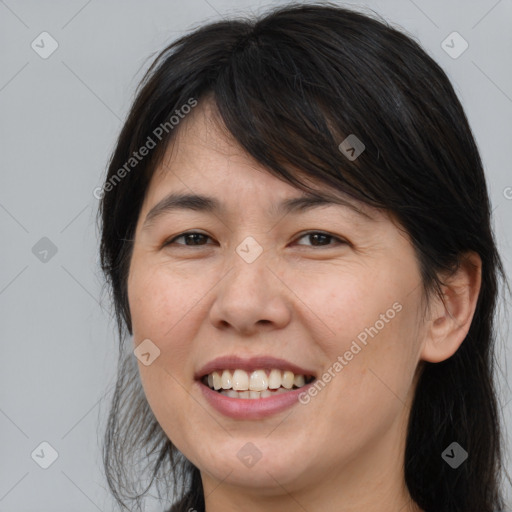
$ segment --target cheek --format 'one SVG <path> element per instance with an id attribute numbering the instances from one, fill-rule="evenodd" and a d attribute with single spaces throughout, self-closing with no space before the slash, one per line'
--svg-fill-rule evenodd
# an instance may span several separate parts
<path id="1" fill-rule="evenodd" d="M 195 331 L 199 323 L 197 315 L 204 314 L 200 309 L 200 299 L 209 288 L 203 279 L 179 278 L 175 273 L 171 276 L 163 267 L 144 265 L 134 266 L 130 275 L 128 291 L 134 338 L 134 346 L 149 338 L 160 350 L 160 354 L 151 365 L 146 366 L 139 362 L 138 367 L 144 392 L 154 415 L 168 436 L 179 449 L 185 448 L 191 440 L 187 440 L 190 420 L 198 415 L 196 402 L 190 399 L 190 387 L 192 383 L 193 368 L 191 358 L 194 351 L 192 341 L 196 338 Z M 201 293 L 201 287 L 205 287 L 205 292 Z M 198 419 L 204 421 L 204 416 Z"/>
<path id="2" fill-rule="evenodd" d="M 187 398 L 182 392 L 189 389 L 193 382 L 195 355 L 200 348 L 196 344 L 203 337 L 199 333 L 208 314 L 208 296 L 218 279 L 218 272 L 182 272 L 174 267 L 170 269 L 168 264 L 151 264 L 145 260 L 144 264 L 133 265 L 133 271 L 130 275 L 128 294 L 133 328 L 134 346 L 149 338 L 160 350 L 160 354 L 153 364 L 147 367 L 139 363 L 140 374 L 150 402 L 165 400 L 164 408 L 171 405 L 181 408 L 181 401 Z M 164 388 L 167 392 L 161 393 Z"/>
<path id="3" fill-rule="evenodd" d="M 194 310 L 206 293 L 209 288 L 206 277 L 195 278 L 189 273 L 185 278 L 175 271 L 171 272 L 164 266 L 147 263 L 143 265 L 133 265 L 129 281 L 128 293 L 135 340 L 139 341 L 145 338 L 150 338 L 165 351 L 169 343 L 176 344 L 184 337 L 175 335 L 183 330 L 195 326 L 189 317 L 194 314 Z"/>
<path id="4" fill-rule="evenodd" d="M 353 265 L 344 268 L 328 269 L 324 272 L 304 274 L 291 279 L 294 293 L 307 308 L 311 319 L 309 325 L 314 322 L 323 327 L 323 335 L 319 339 L 329 353 L 348 350 L 351 341 L 360 335 L 363 342 L 366 330 L 377 323 L 378 331 L 387 328 L 397 314 L 393 306 L 396 302 L 402 303 L 405 288 L 400 276 L 394 276 L 387 268 L 371 269 Z M 386 316 L 381 321 L 381 314 Z"/>
<path id="5" fill-rule="evenodd" d="M 404 304 L 402 309 L 383 326 L 372 316 L 372 321 L 360 330 L 359 322 L 353 321 L 350 328 L 355 335 L 345 334 L 340 330 L 335 342 L 322 347 L 330 362 L 320 380 L 328 382 L 315 398 L 311 398 L 311 407 L 316 408 L 320 414 L 318 436 L 330 439 L 336 445 L 340 446 L 338 452 L 347 454 L 352 450 L 362 449 L 365 444 L 371 444 L 384 436 L 388 435 L 398 418 L 402 418 L 411 398 L 412 384 L 417 363 L 415 324 L 416 315 L 413 307 Z M 326 446 L 322 456 L 329 458 L 332 445 Z M 347 325 L 351 321 L 347 315 Z M 364 336 L 357 337 L 362 332 Z"/>
<path id="6" fill-rule="evenodd" d="M 418 360 L 420 341 L 417 307 L 420 297 L 420 289 L 413 286 L 416 276 L 415 267 L 395 269 L 389 266 L 372 272 L 353 271 L 345 273 L 331 273 L 328 279 L 316 279 L 314 287 L 312 279 L 303 282 L 296 290 L 297 295 L 306 297 L 308 306 L 325 326 L 326 335 L 318 338 L 318 343 L 325 357 L 327 372 L 322 375 L 331 383 L 327 387 L 333 395 L 328 398 L 338 402 L 341 392 L 350 409 L 378 407 L 395 399 L 395 394 L 405 400 Z"/>

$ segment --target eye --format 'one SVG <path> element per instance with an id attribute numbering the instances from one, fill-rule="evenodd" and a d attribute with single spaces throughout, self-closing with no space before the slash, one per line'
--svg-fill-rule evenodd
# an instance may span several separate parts
<path id="1" fill-rule="evenodd" d="M 181 234 L 168 241 L 164 243 L 164 246 L 175 244 L 176 240 L 183 238 L 186 242 L 184 243 L 180 243 L 176 245 L 194 246 L 201 245 L 206 245 L 200 242 L 205 239 L 211 238 L 203 233 L 190 231 Z M 190 244 L 185 243 L 189 241 L 191 242 Z"/>
<path id="2" fill-rule="evenodd" d="M 347 242 L 331 234 L 318 231 L 310 231 L 302 235 L 297 239 L 299 240 L 303 238 L 309 237 L 309 240 L 313 242 L 312 245 L 313 247 L 324 246 L 330 246 L 334 245 L 327 242 L 330 240 L 334 240 L 339 244 L 347 244 Z M 304 245 L 303 243 L 298 245 Z"/>
<path id="3" fill-rule="evenodd" d="M 333 240 L 340 244 L 347 244 L 347 242 L 331 234 L 318 231 L 311 231 L 301 235 L 297 240 L 298 240 L 308 237 L 312 243 L 311 246 L 313 247 L 332 246 L 333 244 L 328 242 Z M 198 232 L 190 231 L 181 234 L 166 242 L 164 246 L 175 244 L 178 239 L 183 239 L 186 243 L 179 243 L 176 245 L 185 245 L 186 247 L 208 245 L 205 243 L 201 243 L 208 239 L 212 239 L 208 235 Z M 306 244 L 297 244 L 300 245 L 308 245 Z"/>

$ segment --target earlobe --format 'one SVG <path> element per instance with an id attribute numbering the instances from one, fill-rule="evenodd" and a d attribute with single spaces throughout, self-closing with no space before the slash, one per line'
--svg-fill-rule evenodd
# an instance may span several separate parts
<path id="1" fill-rule="evenodd" d="M 421 359 L 430 362 L 441 362 L 452 356 L 458 349 L 463 342 L 469 330 L 475 311 L 481 285 L 481 270 L 482 264 L 480 256 L 474 252 L 469 252 L 462 256 L 458 269 L 452 274 L 444 279 L 441 287 L 443 294 L 443 300 L 438 297 L 432 298 L 429 317 L 426 321 L 426 328 L 425 337 L 421 354 Z"/>

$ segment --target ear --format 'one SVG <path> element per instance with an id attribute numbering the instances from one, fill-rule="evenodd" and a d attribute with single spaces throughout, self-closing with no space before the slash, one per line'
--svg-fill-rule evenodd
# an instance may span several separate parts
<path id="1" fill-rule="evenodd" d="M 469 330 L 474 314 L 481 285 L 481 272 L 482 264 L 480 256 L 474 252 L 468 252 L 462 256 L 459 268 L 455 272 L 444 279 L 441 287 L 443 294 L 443 300 L 436 296 L 432 298 L 429 318 L 426 325 L 426 333 L 420 359 L 430 362 L 441 362 L 452 356 L 458 349 L 464 340 Z"/>

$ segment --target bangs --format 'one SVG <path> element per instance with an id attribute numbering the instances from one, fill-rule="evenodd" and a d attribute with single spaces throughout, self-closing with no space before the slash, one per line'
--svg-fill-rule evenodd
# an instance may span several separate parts
<path id="1" fill-rule="evenodd" d="M 342 192 L 373 207 L 393 210 L 398 203 L 403 206 L 423 197 L 417 183 L 428 179 L 428 168 L 432 165 L 432 152 L 416 150 L 424 145 L 420 134 L 412 119 L 425 117 L 401 89 L 418 88 L 418 83 L 404 83 L 404 73 L 394 76 L 401 58 L 378 44 L 378 35 L 344 34 L 329 45 L 312 33 L 308 45 L 304 45 L 304 34 L 299 41 L 291 30 L 264 25 L 256 25 L 252 33 L 239 39 L 224 66 L 220 69 L 211 89 L 219 114 L 226 128 L 245 151 L 276 176 L 303 190 L 312 190 L 299 176 L 310 178 L 313 183 L 321 182 L 333 191 Z M 362 143 L 363 150 L 354 160 L 339 148 L 347 138 Z M 408 192 L 408 198 L 398 197 L 397 180 L 402 181 L 400 189 Z M 364 60 L 354 57 L 364 51 Z"/>
<path id="2" fill-rule="evenodd" d="M 271 173 L 301 189 L 310 192 L 316 190 L 306 182 L 316 183 L 320 182 L 332 189 L 374 206 L 383 206 L 367 185 L 376 179 L 372 174 L 372 163 L 375 159 L 375 150 L 364 128 L 364 124 L 357 121 L 361 116 L 353 105 L 349 84 L 338 84 L 337 89 L 326 87 L 327 80 L 321 83 L 314 78 L 321 72 L 292 42 L 287 47 L 279 41 L 266 41 L 264 36 L 256 36 L 239 46 L 226 67 L 220 72 L 212 90 L 214 100 L 223 124 L 242 148 Z M 344 155 L 338 146 L 350 135 L 355 136 L 364 144 L 364 151 L 353 162 Z M 335 112 L 329 105 L 334 101 L 340 106 Z M 345 108 L 344 104 L 351 104 L 351 108 Z"/>

